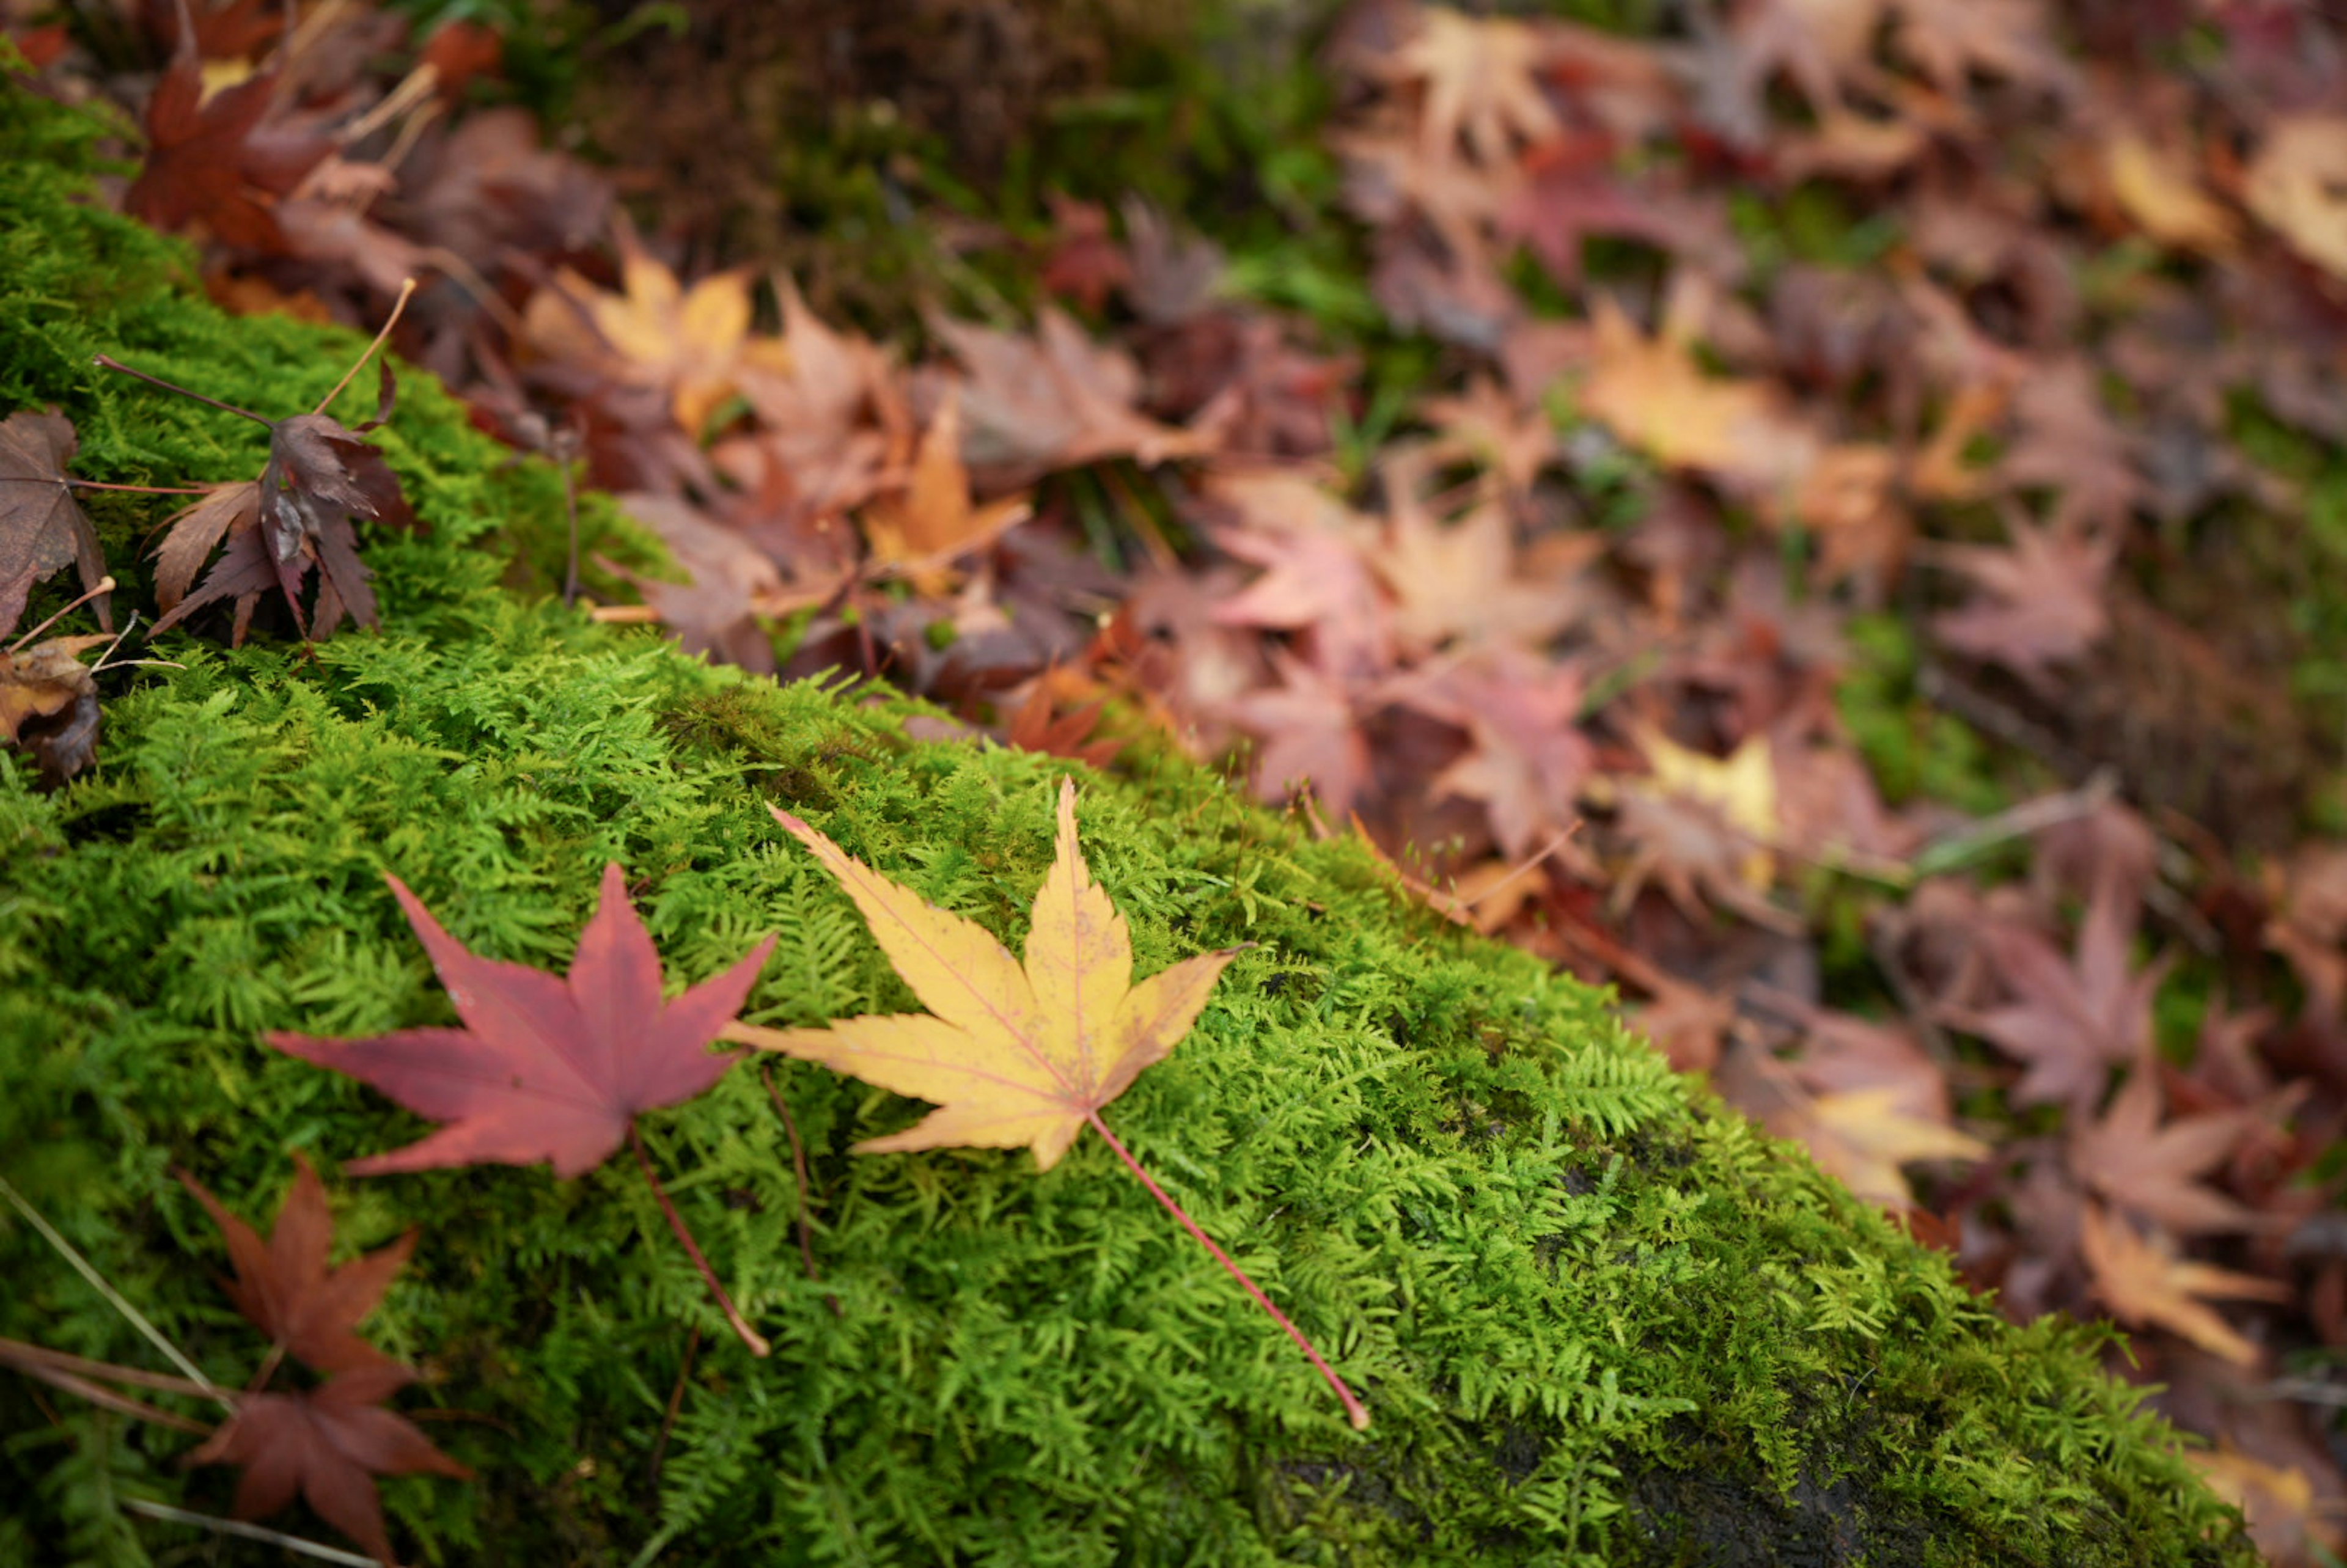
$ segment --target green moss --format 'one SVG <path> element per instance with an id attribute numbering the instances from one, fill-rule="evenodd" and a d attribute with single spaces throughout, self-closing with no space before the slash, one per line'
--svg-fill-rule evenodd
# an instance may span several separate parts
<path id="1" fill-rule="evenodd" d="M 913 1004 L 843 897 L 765 811 L 787 803 L 861 857 L 1017 943 L 1050 852 L 1055 760 L 906 740 L 884 692 L 752 682 L 497 588 L 512 531 L 559 512 L 548 476 L 504 466 L 442 392 L 415 384 L 386 443 L 431 530 L 364 541 L 383 577 L 386 630 L 302 649 L 168 641 L 181 664 L 110 691 L 100 767 L 46 796 L 21 757 L 0 762 L 0 1168 L 215 1378 L 243 1381 L 261 1349 L 211 1281 L 220 1242 L 169 1170 L 184 1165 L 247 1214 L 272 1211 L 298 1149 L 326 1171 L 350 1247 L 423 1226 L 421 1243 L 368 1331 L 436 1376 L 405 1401 L 481 1479 L 386 1483 L 395 1534 L 420 1563 L 2247 1563 L 2235 1520 L 2194 1481 L 2173 1437 L 2095 1368 L 2101 1332 L 2053 1322 L 2016 1329 L 1804 1160 L 1672 1077 L 1598 994 L 1408 907 L 1359 847 L 1312 841 L 1180 761 L 1146 753 L 1123 778 L 1083 777 L 1087 856 L 1131 922 L 1143 973 L 1209 947 L 1250 940 L 1193 1035 L 1110 1112 L 1121 1134 L 1335 1358 L 1377 1415 L 1358 1437 L 1290 1346 L 1093 1140 L 1040 1176 L 1022 1152 L 851 1158 L 849 1143 L 908 1123 L 912 1104 L 801 1064 L 769 1068 L 810 1144 L 817 1282 L 801 1272 L 788 1145 L 755 1067 L 644 1127 L 680 1204 L 774 1357 L 740 1351 L 624 1161 L 571 1183 L 507 1167 L 348 1181 L 335 1163 L 415 1137 L 421 1124 L 353 1081 L 267 1050 L 261 1030 L 359 1035 L 452 1016 L 381 879 L 395 869 L 476 949 L 542 965 L 565 961 L 606 858 L 620 859 L 678 984 L 779 933 L 750 1016 L 781 1025 Z M 277 409 L 317 396 L 354 347 L 348 335 L 220 316 L 182 287 L 179 252 L 79 203 L 80 120 L 11 89 L 0 102 L 0 384 L 16 403 L 61 402 L 82 426 L 90 477 L 179 482 L 249 473 L 259 455 L 241 423 L 86 368 L 99 347 L 236 401 Z M 119 1513 L 126 1494 L 224 1511 L 230 1479 L 176 1468 L 189 1440 L 55 1400 L 0 1379 L 0 1563 L 136 1562 L 169 1532 Z M 0 1333 L 144 1366 L 152 1352 L 36 1236 L 0 1222 Z M 123 506 L 104 518 L 118 571 L 151 515 Z"/>

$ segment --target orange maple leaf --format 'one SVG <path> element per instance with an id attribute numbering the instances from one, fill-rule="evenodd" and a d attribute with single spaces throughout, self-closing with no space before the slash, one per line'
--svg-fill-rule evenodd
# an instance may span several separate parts
<path id="1" fill-rule="evenodd" d="M 974 1146 L 1033 1150 L 1039 1170 L 1051 1168 L 1089 1124 L 1150 1191 L 1288 1333 L 1339 1396 L 1356 1430 L 1367 1429 L 1367 1411 L 1288 1319 L 1143 1170 L 1099 1113 L 1187 1033 L 1236 948 L 1198 955 L 1133 985 L 1132 939 L 1125 921 L 1090 875 L 1077 842 L 1074 783 L 1061 786 L 1055 861 L 1035 901 L 1023 965 L 982 926 L 938 907 L 850 857 L 825 835 L 776 807 L 775 819 L 815 856 L 854 900 L 891 964 L 932 1012 L 847 1018 L 823 1029 L 777 1030 L 737 1023 L 724 1032 L 733 1040 L 815 1062 L 938 1106 L 913 1128 L 856 1144 L 858 1153 Z"/>
<path id="2" fill-rule="evenodd" d="M 2080 1244 L 2100 1298 L 2124 1321 L 2153 1324 L 2171 1329 L 2201 1348 L 2242 1367 L 2256 1365 L 2258 1348 L 2224 1320 L 2203 1298 L 2226 1298 L 2287 1301 L 2290 1291 L 2280 1283 L 2177 1257 L 2171 1248 L 2139 1235 L 2126 1221 L 2106 1217 L 2097 1205 L 2088 1203 L 2081 1214 Z"/>

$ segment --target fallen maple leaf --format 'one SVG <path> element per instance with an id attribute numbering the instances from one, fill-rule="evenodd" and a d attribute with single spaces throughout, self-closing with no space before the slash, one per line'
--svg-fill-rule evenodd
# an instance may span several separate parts
<path id="1" fill-rule="evenodd" d="M 252 1521 L 280 1512 L 298 1493 L 318 1513 L 384 1563 L 395 1563 L 374 1476 L 427 1473 L 468 1480 L 473 1471 L 437 1450 L 412 1422 L 380 1405 L 416 1376 L 411 1368 L 393 1362 L 348 1370 L 318 1388 L 297 1393 L 245 1393 L 236 1396 L 236 1413 L 187 1458 L 190 1464 L 224 1463 L 244 1466 L 232 1510 L 237 1518 Z"/>
<path id="2" fill-rule="evenodd" d="M 1087 1125 L 1095 1130 L 1149 1191 L 1280 1325 L 1337 1392 L 1356 1430 L 1368 1428 L 1368 1412 L 1313 1347 L 1246 1275 L 1146 1173 L 1099 1114 L 1187 1033 L 1236 948 L 1198 955 L 1134 985 L 1128 925 L 1090 875 L 1077 839 L 1074 781 L 1064 780 L 1059 794 L 1055 863 L 1036 897 L 1023 965 L 982 926 L 938 907 L 850 857 L 826 836 L 780 808 L 770 808 L 783 827 L 810 850 L 853 899 L 893 967 L 932 1012 L 842 1019 L 823 1029 L 776 1030 L 738 1023 L 724 1030 L 727 1039 L 815 1062 L 938 1107 L 910 1129 L 856 1143 L 858 1153 L 951 1147 L 1030 1148 L 1040 1171 L 1053 1167 Z"/>
<path id="3" fill-rule="evenodd" d="M 382 363 L 376 413 L 355 429 L 344 425 L 324 412 L 383 345 L 415 288 L 411 278 L 373 343 L 313 411 L 276 421 L 181 387 L 100 354 L 95 363 L 258 423 L 270 430 L 269 455 L 259 480 L 222 486 L 173 518 L 159 551 L 158 592 L 166 610 L 148 634 L 151 638 L 206 605 L 229 597 L 238 601 L 231 641 L 241 643 L 258 598 L 272 586 L 282 591 L 299 630 L 314 639 L 331 635 L 346 613 L 362 626 L 378 624 L 370 571 L 358 556 L 354 520 L 360 516 L 397 527 L 413 527 L 416 519 L 382 453 L 360 437 L 388 421 L 395 400 L 395 383 L 387 360 Z M 225 536 L 226 546 L 200 584 L 187 591 L 199 564 Z M 314 568 L 320 581 L 305 626 L 300 591 Z"/>
<path id="4" fill-rule="evenodd" d="M 108 572 L 94 528 L 74 497 L 71 479 L 63 470 L 76 450 L 77 437 L 72 423 L 53 409 L 46 413 L 19 412 L 0 422 L 0 637 L 6 637 L 19 622 L 31 586 L 71 563 L 77 566 L 83 589 L 94 593 Z M 102 626 L 111 630 L 110 595 L 99 594 L 93 602 Z"/>
<path id="5" fill-rule="evenodd" d="M 2017 1105 L 2065 1102 L 2083 1115 L 2099 1098 L 2112 1068 L 2137 1060 L 2150 1041 L 2152 999 L 2165 973 L 2165 961 L 2130 975 L 2126 911 L 2113 889 L 2105 887 L 2091 900 L 2073 964 L 2036 932 L 2004 922 L 1992 923 L 1979 938 L 2014 1001 L 1976 1013 L 1952 1014 L 1950 1021 L 1987 1038 L 2010 1055 L 2028 1063 L 2028 1070 L 2010 1091 Z"/>
<path id="6" fill-rule="evenodd" d="M 926 593 L 944 589 L 942 568 L 952 559 L 987 547 L 1031 514 L 1024 497 L 1010 497 L 981 506 L 973 503 L 968 472 L 960 454 L 959 396 L 948 390 L 922 436 L 903 491 L 871 503 L 861 516 L 877 565 L 905 572 Z"/>
<path id="7" fill-rule="evenodd" d="M 585 929 L 565 980 L 530 967 L 480 958 L 455 940 L 396 876 L 386 877 L 466 1027 L 409 1030 L 361 1040 L 331 1040 L 274 1030 L 265 1038 L 277 1049 L 367 1082 L 410 1110 L 447 1125 L 407 1148 L 352 1162 L 347 1169 L 363 1175 L 493 1163 L 523 1164 L 549 1160 L 558 1178 L 572 1178 L 598 1166 L 624 1142 L 630 1142 L 665 1214 L 738 1335 L 760 1356 L 767 1348 L 736 1311 L 656 1179 L 634 1121 L 638 1112 L 690 1100 L 713 1084 L 739 1057 L 705 1049 L 740 1009 L 774 943 L 771 937 L 729 969 L 664 1003 L 659 954 L 627 898 L 624 876 L 616 861 L 605 867 L 597 912 Z"/>
<path id="8" fill-rule="evenodd" d="M 1440 157 L 1451 154 L 1462 131 L 1472 151 L 1485 163 L 1501 161 L 1510 154 L 1512 134 L 1537 143 L 1557 134 L 1562 125 L 1541 84 L 1540 71 L 1548 52 L 1542 34 L 1527 23 L 1501 17 L 1475 18 L 1448 9 L 1430 7 L 1421 12 L 1419 33 L 1393 53 L 1385 71 L 1391 80 L 1423 82 L 1425 96 L 1419 128 L 1426 147 Z"/>
<path id="9" fill-rule="evenodd" d="M 540 352 L 586 364 L 608 360 L 619 380 L 664 390 L 678 426 L 697 437 L 716 407 L 737 390 L 745 367 L 787 372 L 790 351 L 781 340 L 752 334 L 753 309 L 748 274 L 740 271 L 712 274 L 685 288 L 667 266 L 641 250 L 630 231 L 621 230 L 621 292 L 611 294 L 568 270 L 529 300 L 524 317 L 525 336 Z"/>
<path id="10" fill-rule="evenodd" d="M 239 1312 L 271 1337 L 275 1346 L 321 1373 L 339 1373 L 389 1363 L 393 1358 L 353 1331 L 371 1311 L 413 1250 L 416 1233 L 412 1229 L 396 1241 L 339 1267 L 327 1266 L 333 1224 L 324 1186 L 307 1160 L 296 1153 L 297 1174 L 265 1244 L 251 1225 L 229 1213 L 200 1182 L 184 1171 L 176 1173 L 223 1233 L 236 1276 L 221 1285 Z"/>
<path id="11" fill-rule="evenodd" d="M 2073 1172 L 2116 1207 L 2130 1211 L 2180 1235 L 2245 1228 L 2256 1222 L 2248 1207 L 2195 1181 L 2224 1160 L 2253 1128 L 2254 1115 L 2234 1112 L 2184 1117 L 2161 1124 L 2161 1098 L 2156 1071 L 2139 1065 L 2100 1121 L 2073 1129 L 2067 1153 Z"/>
<path id="12" fill-rule="evenodd" d="M 158 229 L 175 231 L 200 220 L 222 241 L 251 250 L 274 252 L 284 241 L 272 208 L 277 189 L 289 190 L 332 149 L 324 137 L 288 138 L 264 149 L 256 146 L 255 133 L 276 99 L 280 78 L 275 71 L 261 73 L 206 96 L 204 68 L 185 47 L 155 87 L 147 110 L 149 149 L 144 167 L 123 198 L 125 210 Z"/>
<path id="13" fill-rule="evenodd" d="M 2339 278 L 2347 278 L 2347 116 L 2301 114 L 2282 116 L 2273 122 L 2248 172 L 2245 199 L 2251 211 L 2277 231 L 2305 257 Z"/>
<path id="14" fill-rule="evenodd" d="M 2171 1249 L 2138 1235 L 2125 1221 L 2107 1218 L 2090 1202 L 2081 1214 L 2079 1243 L 2095 1281 L 2096 1294 L 2122 1321 L 2152 1323 L 2171 1329 L 2199 1347 L 2237 1365 L 2253 1366 L 2260 1356 L 2257 1348 L 2204 1303 L 2206 1298 L 2286 1301 L 2291 1292 L 2281 1283 L 2177 1258 Z"/>
<path id="15" fill-rule="evenodd" d="M 1942 546 L 1938 559 L 1973 580 L 1986 596 L 1933 618 L 1933 636 L 1967 655 L 2004 666 L 2040 688 L 2051 683 L 2050 665 L 2077 658 L 2105 636 L 2110 624 L 2103 588 L 2117 548 L 2117 535 L 2111 530 L 2042 529 L 2016 517 L 2008 521 L 2012 547 Z"/>

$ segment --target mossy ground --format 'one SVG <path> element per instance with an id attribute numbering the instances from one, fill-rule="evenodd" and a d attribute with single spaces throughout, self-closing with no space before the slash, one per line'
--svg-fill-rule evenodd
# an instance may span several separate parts
<path id="1" fill-rule="evenodd" d="M 559 522 L 552 478 L 473 436 L 447 397 L 414 376 L 385 445 L 430 532 L 371 537 L 387 626 L 305 650 L 264 636 L 240 653 L 179 636 L 156 651 L 184 664 L 110 685 L 101 765 L 61 794 L 40 794 L 25 758 L 0 760 L 0 1169 L 213 1378 L 241 1383 L 261 1349 L 212 1283 L 220 1240 L 169 1170 L 183 1165 L 248 1215 L 272 1213 L 299 1149 L 327 1172 L 349 1246 L 425 1234 L 368 1332 L 436 1377 L 404 1402 L 480 1480 L 388 1482 L 395 1534 L 423 1563 L 2244 1563 L 2250 1552 L 2159 1427 L 2095 1368 L 2097 1330 L 2007 1324 L 1875 1214 L 1668 1073 L 1597 994 L 1409 907 L 1351 843 L 1318 843 L 1173 759 L 1081 780 L 1086 854 L 1133 927 L 1141 969 L 1248 940 L 1195 1032 L 1109 1112 L 1122 1136 L 1334 1358 L 1377 1416 L 1358 1437 L 1291 1347 L 1092 1139 L 1043 1176 L 1022 1152 L 850 1158 L 847 1143 L 911 1120 L 910 1103 L 805 1066 L 771 1069 L 811 1146 L 818 1284 L 801 1272 L 788 1146 L 754 1064 L 644 1130 L 691 1223 L 774 1357 L 740 1351 L 625 1162 L 567 1184 L 535 1168 L 343 1180 L 335 1163 L 408 1141 L 421 1125 L 354 1082 L 267 1050 L 263 1029 L 351 1035 L 446 1020 L 450 1009 L 381 879 L 395 870 L 476 949 L 559 967 L 616 857 L 679 984 L 780 933 L 750 1016 L 778 1024 L 913 1005 L 845 899 L 765 813 L 785 803 L 865 859 L 1017 944 L 1050 852 L 1053 759 L 904 739 L 901 703 L 876 691 L 760 684 L 497 586 Z M 86 476 L 170 484 L 255 472 L 257 428 L 89 368 L 99 349 L 240 404 L 291 410 L 329 386 L 357 344 L 345 334 L 219 315 L 181 282 L 182 253 L 87 203 L 87 122 L 0 87 L 0 404 L 61 404 L 82 429 Z M 188 1440 L 47 1398 L 0 1380 L 0 1563 L 276 1560 L 264 1551 L 124 1519 L 125 1494 L 224 1512 L 229 1477 L 178 1470 Z M 0 1221 L 0 1333 L 128 1363 L 149 1355 L 131 1329 L 25 1226 Z M 146 599 L 136 554 L 159 507 L 110 497 L 95 507 L 129 605 Z"/>

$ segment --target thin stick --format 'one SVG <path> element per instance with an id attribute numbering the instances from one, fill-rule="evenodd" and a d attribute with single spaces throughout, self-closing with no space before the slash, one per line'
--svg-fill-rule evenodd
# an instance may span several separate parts
<path id="1" fill-rule="evenodd" d="M 123 1498 L 120 1505 L 127 1511 L 166 1522 L 181 1524 L 270 1544 L 323 1562 L 358 1568 L 381 1568 L 376 1559 L 294 1536 L 252 1523 L 194 1512 L 138 1498 Z"/>
<path id="2" fill-rule="evenodd" d="M 76 609 L 92 600 L 111 592 L 118 585 L 115 578 L 108 574 L 98 584 L 81 594 L 29 630 L 22 634 L 7 650 L 12 654 L 30 643 L 33 639 Z"/>
<path id="3" fill-rule="evenodd" d="M 1186 1212 L 1160 1187 L 1095 1112 L 1087 1112 L 1087 1120 L 1158 1202 L 1207 1250 L 1282 1328 L 1300 1348 L 1338 1397 L 1355 1430 L 1367 1430 L 1371 1419 L 1363 1405 L 1294 1324 L 1236 1263 L 1204 1232 Z"/>
<path id="4" fill-rule="evenodd" d="M 6 1364 L 26 1376 L 75 1395 L 104 1409 L 194 1435 L 206 1435 L 212 1430 L 200 1421 L 154 1407 L 61 1369 L 32 1362 L 20 1362 L 0 1356 L 0 1364 Z"/>
<path id="5" fill-rule="evenodd" d="M 0 1177 L 0 1193 L 53 1247 L 56 1249 L 90 1285 L 203 1392 L 233 1414 L 237 1408 L 233 1398 L 205 1377 L 201 1370 L 127 1300 L 4 1177 Z"/>
<path id="6" fill-rule="evenodd" d="M 799 1195 L 796 1229 L 806 1276 L 820 1284 L 820 1274 L 813 1253 L 807 1209 L 811 1197 L 811 1182 L 803 1143 L 788 1104 L 773 1082 L 770 1062 L 761 1062 L 760 1078 L 784 1124 L 792 1150 Z M 826 1303 L 835 1317 L 844 1317 L 844 1311 L 835 1294 L 826 1293 Z"/>
<path id="7" fill-rule="evenodd" d="M 209 493 L 211 487 L 154 487 L 102 482 L 65 475 L 54 478 L 37 476 L 0 476 L 0 484 L 17 483 L 62 486 L 96 490 L 157 495 L 198 495 Z"/>
<path id="8" fill-rule="evenodd" d="M 313 415 L 323 414 L 382 346 L 400 318 L 417 284 L 414 276 L 403 280 L 399 294 L 384 323 L 366 349 L 313 411 Z"/>
<path id="9" fill-rule="evenodd" d="M 127 374 L 164 390 L 185 396 L 273 429 L 273 422 L 255 413 L 179 385 L 159 377 L 122 364 L 104 353 L 94 356 L 93 364 L 98 366 Z"/>
<path id="10" fill-rule="evenodd" d="M 661 1183 L 641 1140 L 641 1132 L 631 1121 L 630 1128 L 630 1142 L 645 1178 L 674 1233 L 699 1272 L 734 1331 L 754 1356 L 764 1358 L 772 1353 L 770 1344 L 745 1322 L 729 1297 Z"/>
<path id="11" fill-rule="evenodd" d="M 700 1326 L 696 1324 L 691 1327 L 691 1331 L 677 1378 L 666 1406 L 662 1422 L 650 1462 L 649 1480 L 652 1485 L 657 1486 L 665 1452 L 681 1405 L 701 1336 Z"/>
<path id="12" fill-rule="evenodd" d="M 207 1391 L 188 1379 L 97 1360 L 6 1337 L 0 1337 L 0 1361 L 20 1366 L 34 1363 L 121 1384 L 200 1397 Z"/>
<path id="13" fill-rule="evenodd" d="M 563 602 L 567 610 L 575 605 L 579 593 L 579 541 L 578 512 L 573 468 L 575 455 L 571 448 L 582 443 L 576 441 L 565 441 L 559 463 L 563 487 L 568 532 L 568 548 Z"/>

